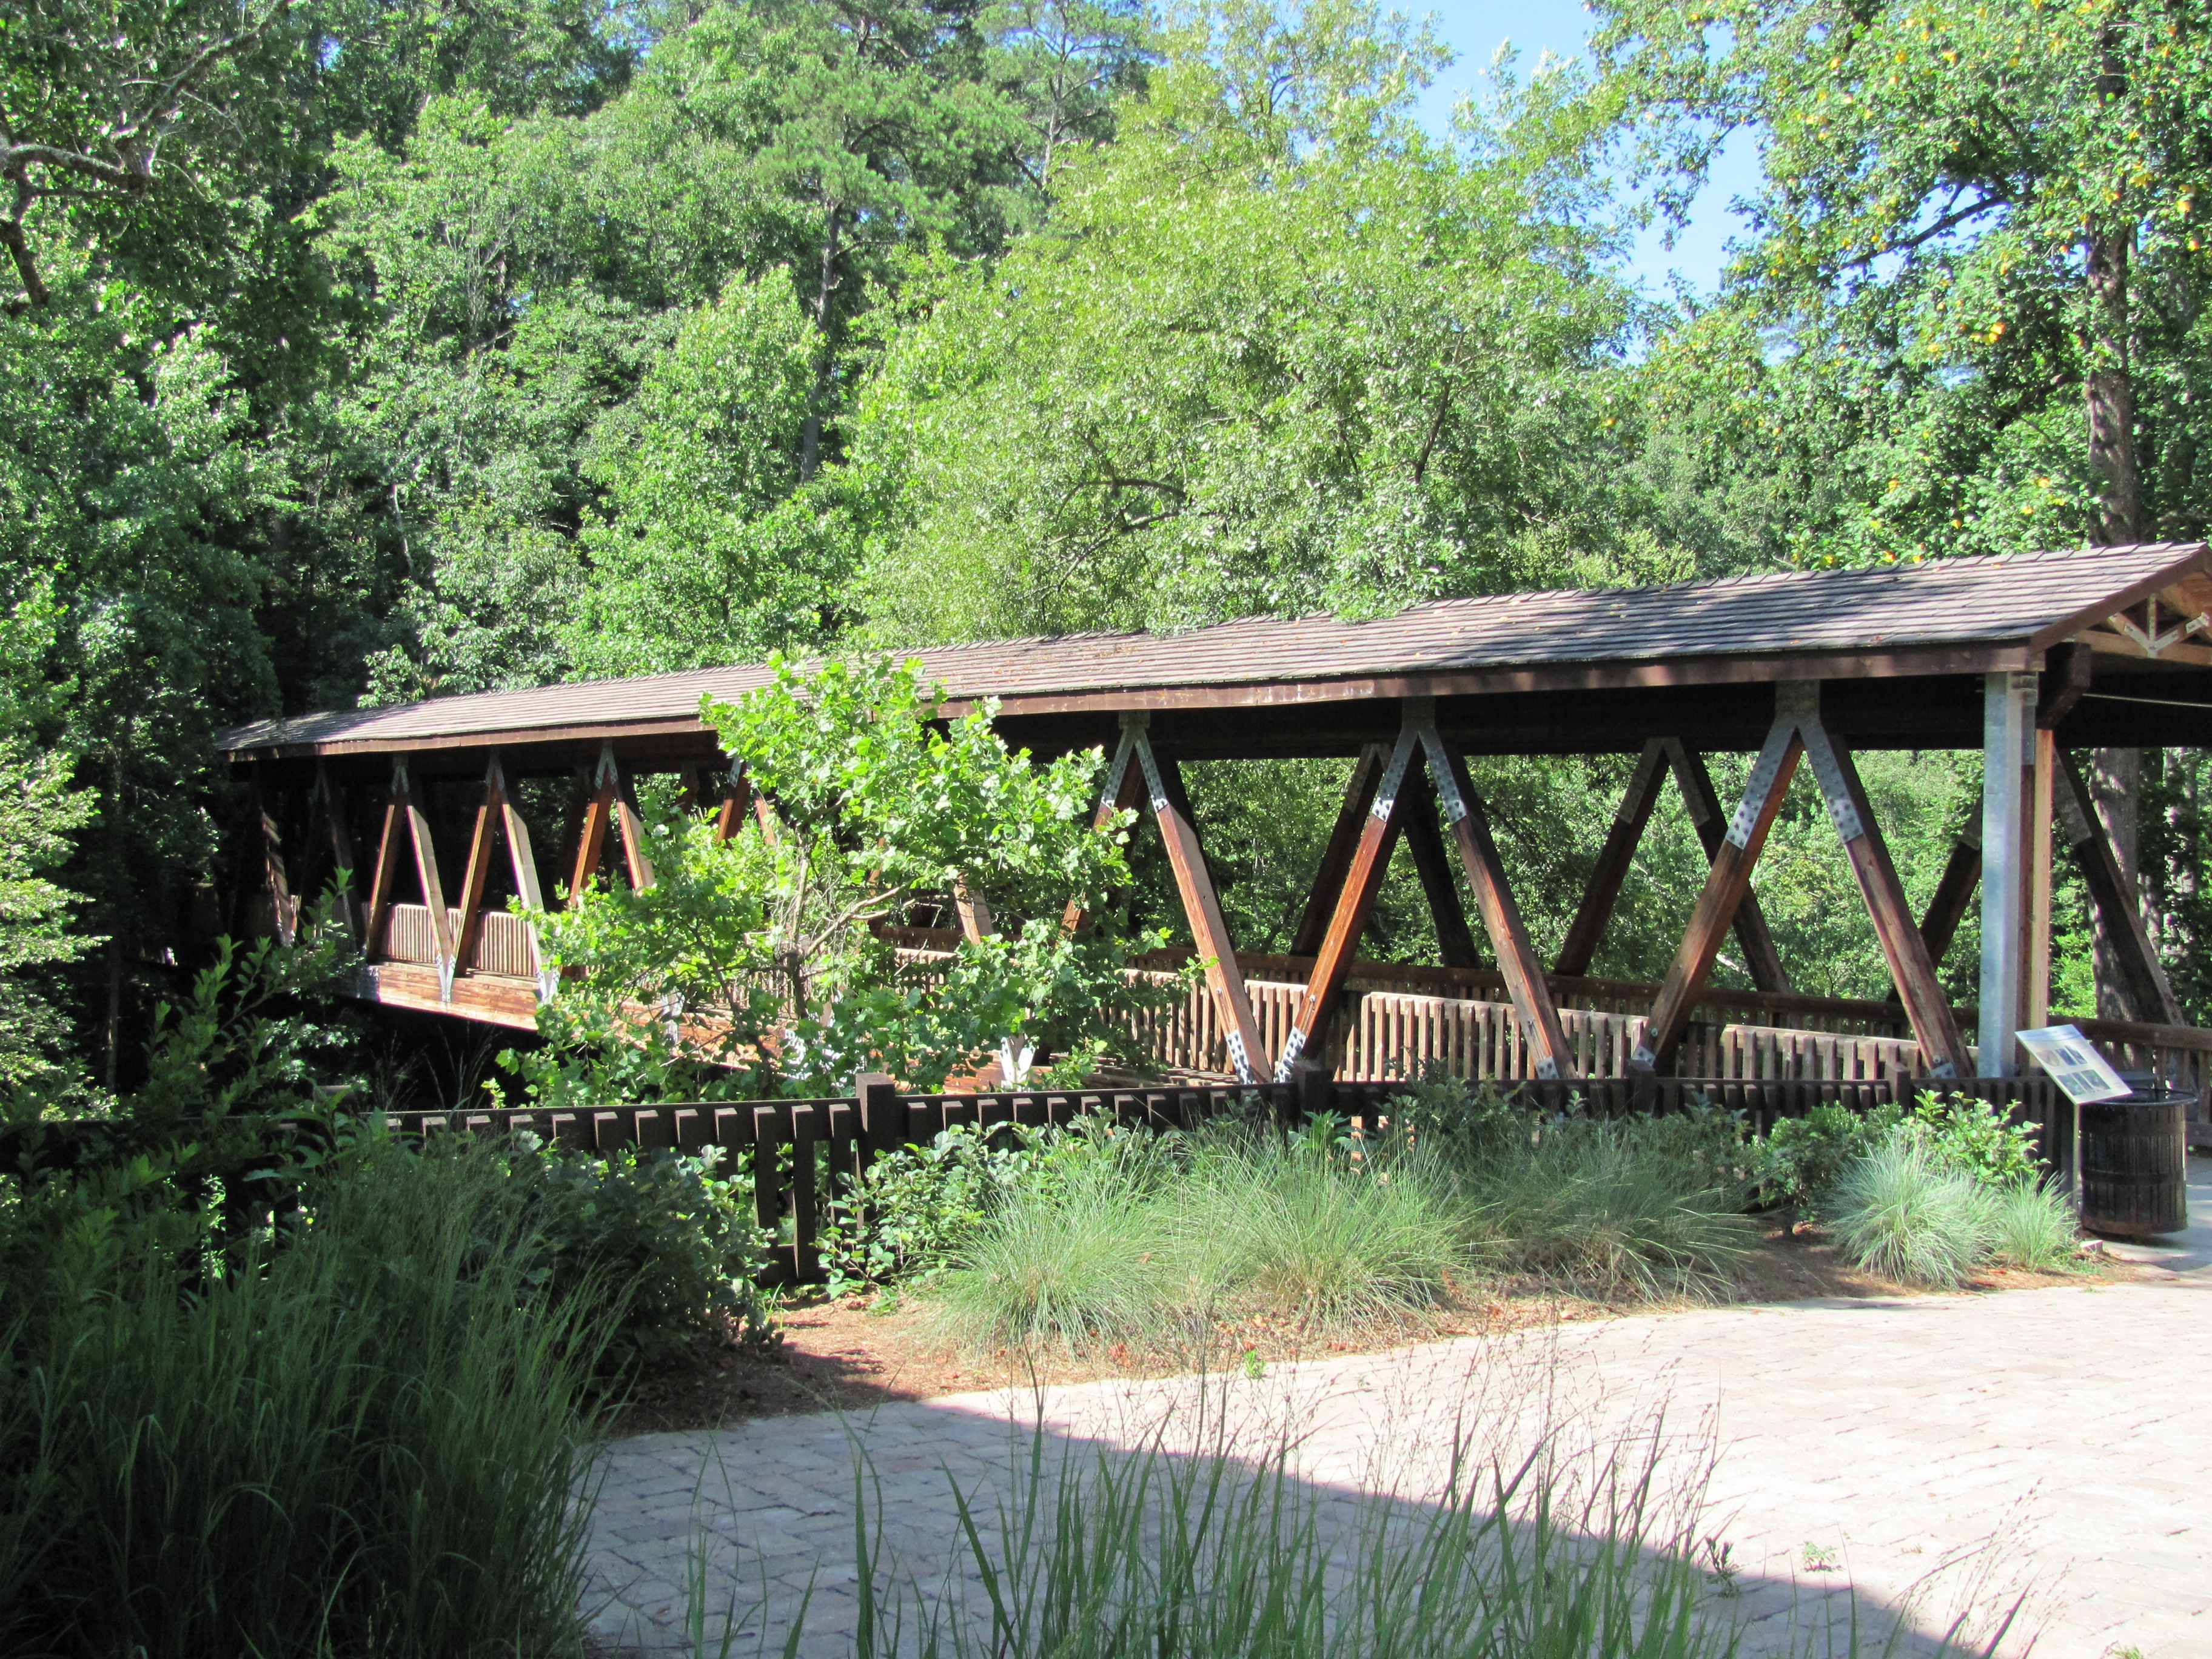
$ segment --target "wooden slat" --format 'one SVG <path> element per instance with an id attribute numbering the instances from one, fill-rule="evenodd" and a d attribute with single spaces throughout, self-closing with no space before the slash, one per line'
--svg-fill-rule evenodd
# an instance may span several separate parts
<path id="1" fill-rule="evenodd" d="M 1460 758 L 1444 744 L 1431 720 L 1417 718 L 1417 728 L 1431 776 L 1521 1025 L 1522 1038 L 1530 1049 L 1534 1074 L 1545 1079 L 1574 1077 L 1576 1070 L 1552 994 L 1512 894 L 1482 806 Z"/>
<path id="2" fill-rule="evenodd" d="M 1410 728 L 1402 732 L 1376 781 L 1310 976 L 1273 1072 L 1277 1081 L 1288 1079 L 1316 1034 L 1333 1013 L 1352 963 L 1356 948 L 1371 915 L 1403 811 L 1403 787 L 1418 745 L 1418 737 Z"/>
<path id="3" fill-rule="evenodd" d="M 1793 717 L 1779 712 L 1748 780 L 1745 797 L 1714 855 L 1703 890 L 1654 1006 L 1645 1038 L 1634 1053 L 1632 1066 L 1638 1073 L 1650 1074 L 1669 1064 L 1688 1027 L 1692 1009 L 1748 890 L 1752 873 L 1803 752 Z"/>
<path id="4" fill-rule="evenodd" d="M 1441 958 L 1446 967 L 1471 969 L 1480 965 L 1480 957 L 1470 929 L 1450 858 L 1438 826 L 1438 799 L 1425 769 L 1415 768 L 1407 774 L 1398 818 L 1435 926 Z"/>
<path id="5" fill-rule="evenodd" d="M 1798 737 L 1812 763 L 1832 818 L 1840 836 L 1898 991 L 1932 1076 L 1963 1077 L 1972 1070 L 1968 1053 L 1923 938 L 1913 917 L 1849 750 L 1828 736 L 1814 706 L 1799 714 Z"/>
<path id="6" fill-rule="evenodd" d="M 1669 763 L 1695 830 L 1710 864 L 1717 855 L 1727 833 L 1729 819 L 1723 811 L 1702 756 L 1675 739 L 1666 739 Z M 1736 912 L 1733 929 L 1755 988 L 1763 992 L 1788 994 L 1791 988 L 1777 945 L 1755 893 L 1747 887 Z"/>
<path id="7" fill-rule="evenodd" d="M 1143 728 L 1132 728 L 1135 749 L 1196 947 L 1206 960 L 1206 978 L 1221 1015 L 1232 1069 L 1241 1082 L 1255 1081 L 1267 1059 L 1186 798 L 1174 762 L 1157 757 Z"/>
<path id="8" fill-rule="evenodd" d="M 2057 802 L 2057 816 L 2080 866 L 2094 904 L 2113 944 L 2123 973 L 2130 1014 L 2140 1023 L 2179 1026 L 2186 1022 L 2149 939 L 2136 896 L 2120 867 L 2096 810 L 2087 782 L 2073 754 L 2062 752 L 2057 757 L 2062 793 Z"/>
<path id="9" fill-rule="evenodd" d="M 1377 788 L 1392 752 L 1387 744 L 1364 745 L 1354 764 L 1347 788 L 1287 953 L 1297 957 L 1317 955 L 1346 884 Z"/>
<path id="10" fill-rule="evenodd" d="M 1633 770 L 1560 951 L 1555 972 L 1578 976 L 1588 972 L 1615 905 L 1669 767 L 1665 739 L 1655 738 L 1647 742 Z"/>

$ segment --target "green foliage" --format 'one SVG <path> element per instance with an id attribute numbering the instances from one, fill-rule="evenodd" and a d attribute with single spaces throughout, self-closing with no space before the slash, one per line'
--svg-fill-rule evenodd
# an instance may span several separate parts
<path id="1" fill-rule="evenodd" d="M 0 1396 L 0 1644 L 11 1651 L 72 1655 L 363 1652 L 428 1656 L 511 1650 L 574 1654 L 590 1487 L 585 1388 L 605 1334 L 603 1307 L 582 1297 L 551 1310 L 531 1293 L 535 1249 L 500 1194 L 503 1174 L 483 1158 L 385 1158 L 319 1180 L 310 1198 L 314 1224 L 275 1249 L 250 1249 L 195 1291 L 143 1261 L 112 1264 L 86 1279 L 8 1281 Z"/>
<path id="2" fill-rule="evenodd" d="M 2018 1181 L 1988 1190 L 1989 1259 L 1998 1266 L 2045 1272 L 2063 1271 L 2078 1263 L 2080 1235 L 2070 1199 L 2063 1190 L 2047 1182 Z"/>
<path id="3" fill-rule="evenodd" d="M 608 1358 L 621 1363 L 665 1360 L 697 1335 L 732 1335 L 750 1348 L 773 1348 L 778 1341 L 752 1278 L 763 1264 L 768 1240 L 751 1219 L 749 1170 L 719 1174 L 719 1148 L 698 1157 L 665 1149 L 623 1149 L 605 1154 L 562 1152 L 525 1133 L 508 1144 L 477 1150 L 434 1142 L 422 1154 L 427 1163 L 455 1157 L 477 1159 L 496 1170 L 500 1212 L 519 1226 L 532 1251 L 531 1286 L 552 1309 L 618 1307 L 621 1319 L 610 1331 Z"/>
<path id="4" fill-rule="evenodd" d="M 2044 1171 L 2035 1149 L 2035 1131 L 2030 1124 L 2014 1119 L 2012 1109 L 1956 1093 L 1942 1095 L 1924 1091 L 1917 1097 L 1896 1133 L 1926 1148 L 1937 1159 L 1989 1188 L 2033 1183 Z"/>
<path id="5" fill-rule="evenodd" d="M 1123 971 L 1133 943 L 1100 927 L 1070 935 L 1059 918 L 1071 897 L 1096 906 L 1126 878 L 1119 824 L 1095 830 L 1096 750 L 1035 766 L 994 736 L 988 706 L 937 726 L 934 703 L 908 669 L 833 663 L 807 677 L 778 659 L 775 684 L 734 705 L 709 704 L 704 714 L 728 752 L 744 755 L 754 785 L 776 803 L 775 836 L 751 824 L 721 843 L 708 825 L 668 826 L 655 841 L 656 884 L 590 889 L 572 908 L 538 919 L 548 957 L 587 973 L 540 1012 L 553 1050 L 516 1060 L 540 1099 L 601 1089 L 738 1092 L 772 1088 L 799 1096 L 841 1091 L 857 1071 L 883 1069 L 925 1091 L 1000 1052 L 1054 1052 L 1079 1073 L 1126 1038 L 1127 1017 L 1176 990 L 1132 982 Z M 902 921 L 915 906 L 941 907 L 957 890 L 985 893 L 1000 928 L 937 961 L 902 961 L 873 925 Z M 662 1010 L 662 1030 L 647 1038 L 638 1021 L 639 1006 Z"/>
<path id="6" fill-rule="evenodd" d="M 1836 1104 L 1816 1105 L 1802 1116 L 1780 1119 L 1758 1144 L 1756 1165 L 1760 1185 L 1766 1197 L 1803 1215 L 1823 1199 L 1846 1166 L 1888 1139 L 1903 1115 L 1894 1105 L 1863 1111 Z"/>
<path id="7" fill-rule="evenodd" d="M 76 1082 L 57 1055 L 68 1031 L 42 971 L 81 957 L 100 941 L 67 930 L 81 897 L 45 877 L 70 853 L 72 835 L 91 821 L 97 806 L 89 792 L 70 789 L 67 757 L 52 751 L 35 753 L 20 738 L 0 738 L 0 1093 L 10 1100 L 0 1116 L 21 1117 L 28 1109 L 27 1097 L 63 1095 Z"/>

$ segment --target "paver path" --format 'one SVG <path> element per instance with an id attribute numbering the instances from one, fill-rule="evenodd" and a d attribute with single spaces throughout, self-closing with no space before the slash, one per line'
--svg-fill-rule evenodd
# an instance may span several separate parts
<path id="1" fill-rule="evenodd" d="M 2191 1255 L 2181 1272 L 2154 1282 L 1959 1297 L 1801 1303 L 1634 1317 L 1514 1338 L 1471 1339 L 1301 1365 L 1206 1385 L 1225 1419 L 1253 1445 L 1296 1431 L 1301 1477 L 1327 1492 L 1433 1491 L 1455 1424 L 1510 1449 L 1547 1426 L 1590 1446 L 1637 1435 L 1664 1407 L 1671 1480 L 1689 1480 L 1709 1450 L 1708 1531 L 1732 1547 L 1739 1593 L 1712 1606 L 1748 1623 L 1748 1653 L 1781 1653 L 1855 1607 L 1864 1632 L 1905 1608 L 1912 1651 L 1960 1611 L 2008 1604 L 2023 1592 L 2036 1654 L 2089 1659 L 2131 1645 L 2149 1659 L 2212 1658 L 2212 1276 Z M 668 1645 L 681 1628 L 691 1563 L 700 1565 L 710 1611 L 726 1607 L 733 1589 L 773 1628 L 811 1583 L 805 1654 L 845 1655 L 858 1617 L 854 1569 L 854 1448 L 865 1446 L 880 1506 L 880 1538 L 901 1571 L 934 1584 L 952 1542 L 947 1474 L 989 1499 L 1041 1416 L 1051 1443 L 1127 1444 L 1191 1419 L 1200 1384 L 1185 1382 L 1073 1385 L 1015 1398 L 1001 1391 L 895 1405 L 848 1422 L 830 1415 L 759 1420 L 722 1431 L 639 1437 L 612 1443 L 593 1531 L 602 1633 L 641 1648 Z M 753 1651 L 752 1622 L 734 1651 Z"/>

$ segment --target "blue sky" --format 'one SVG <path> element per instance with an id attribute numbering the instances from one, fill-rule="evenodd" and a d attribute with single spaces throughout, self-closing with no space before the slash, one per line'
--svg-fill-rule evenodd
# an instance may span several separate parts
<path id="1" fill-rule="evenodd" d="M 1397 0 L 1402 9 L 1415 15 L 1432 13 L 1438 33 L 1458 57 L 1422 100 L 1421 113 L 1425 123 L 1441 132 L 1460 96 L 1481 83 L 1498 45 L 1509 38 L 1519 51 L 1522 73 L 1531 70 L 1547 50 L 1561 58 L 1583 56 L 1591 18 L 1576 0 Z M 1750 144 L 1739 140 L 1724 151 L 1712 179 L 1693 209 L 1691 222 L 1669 251 L 1655 230 L 1640 239 L 1630 267 L 1655 294 L 1664 291 L 1670 272 L 1680 271 L 1702 292 L 1712 291 L 1723 260 L 1725 243 L 1738 227 L 1727 205 L 1731 198 L 1748 192 L 1756 179 L 1756 161 Z"/>

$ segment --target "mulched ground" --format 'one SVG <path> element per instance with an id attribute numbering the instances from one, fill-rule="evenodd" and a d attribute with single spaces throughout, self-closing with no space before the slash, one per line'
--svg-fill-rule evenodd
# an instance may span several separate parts
<path id="1" fill-rule="evenodd" d="M 610 1432 L 618 1435 L 712 1427 L 744 1419 L 830 1409 L 861 1411 L 888 1401 L 920 1400 L 1003 1386 L 1164 1376 L 1243 1364 L 1248 1353 L 1267 1364 L 1380 1350 L 1411 1342 L 1710 1304 L 1595 1302 L 1528 1285 L 1482 1285 L 1420 1316 L 1319 1336 L 1299 1326 L 1258 1319 L 1222 1325 L 1176 1349 L 1133 1352 L 1118 1346 L 1099 1353 L 1030 1352 L 961 1353 L 934 1336 L 928 1308 L 888 1296 L 796 1299 L 779 1312 L 784 1339 L 778 1352 L 765 1358 L 745 1353 L 732 1343 L 702 1340 L 690 1353 L 637 1378 Z M 1845 1266 L 1818 1236 L 1786 1237 L 1777 1228 L 1738 1274 L 1735 1301 L 1762 1303 L 1826 1297 L 1889 1297 L 1927 1293 Z M 1996 1270 L 1976 1277 L 1966 1289 L 1984 1291 L 2129 1279 L 2133 1268 L 2094 1255 L 2072 1275 Z"/>

